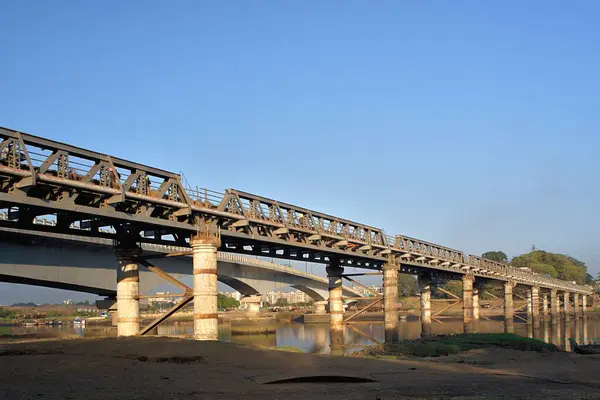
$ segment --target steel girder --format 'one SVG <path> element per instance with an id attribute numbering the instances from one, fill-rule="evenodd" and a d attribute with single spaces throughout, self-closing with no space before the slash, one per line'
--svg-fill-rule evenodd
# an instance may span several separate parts
<path id="1" fill-rule="evenodd" d="M 180 175 L 148 166 L 0 127 L 0 210 L 6 210 L 1 224 L 26 229 L 41 229 L 33 223 L 38 216 L 50 216 L 52 223 L 42 226 L 47 231 L 118 239 L 134 237 L 137 242 L 170 243 L 187 247 L 189 235 L 208 230 L 221 236 L 221 250 L 265 256 L 327 263 L 334 258 L 342 265 L 376 269 L 389 262 L 457 274 L 468 274 L 498 280 L 511 280 L 520 283 L 589 294 L 591 289 L 471 255 L 466 256 L 460 251 L 401 235 L 388 236 L 380 229 L 233 189 L 221 193 L 205 189 L 184 187 Z M 115 231 L 107 231 L 105 227 L 112 227 Z"/>

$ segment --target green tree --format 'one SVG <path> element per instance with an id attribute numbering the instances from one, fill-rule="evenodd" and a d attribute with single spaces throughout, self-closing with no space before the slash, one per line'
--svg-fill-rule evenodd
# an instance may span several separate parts
<path id="1" fill-rule="evenodd" d="M 586 264 L 572 257 L 566 255 L 548 252 L 540 250 L 536 250 L 513 258 L 510 263 L 513 267 L 522 268 L 529 268 L 533 271 L 542 274 L 569 281 L 574 281 L 580 284 L 586 282 L 587 269 Z"/>
<path id="2" fill-rule="evenodd" d="M 398 297 L 404 297 L 415 296 L 418 292 L 418 284 L 415 276 L 408 274 L 398 273 Z"/>
<path id="3" fill-rule="evenodd" d="M 489 251 L 482 254 L 482 257 L 492 261 L 503 262 L 508 262 L 508 258 L 506 254 L 504 252 L 500 251 Z"/>
<path id="4" fill-rule="evenodd" d="M 238 308 L 240 304 L 237 300 L 231 297 L 222 294 L 218 294 L 218 307 L 219 309 L 223 309 Z"/>
<path id="5" fill-rule="evenodd" d="M 0 319 L 15 319 L 16 317 L 16 313 L 13 311 L 8 310 L 1 308 L 0 309 Z"/>
<path id="6" fill-rule="evenodd" d="M 432 286 L 432 296 L 439 298 L 447 298 L 451 296 L 443 292 L 440 288 L 457 296 L 460 297 L 462 296 L 462 282 L 459 280 L 451 280 L 444 284 L 438 286 L 440 287 L 436 288 Z"/>
<path id="7" fill-rule="evenodd" d="M 289 305 L 287 300 L 283 298 L 278 298 L 275 304 L 277 306 L 284 307 Z"/>

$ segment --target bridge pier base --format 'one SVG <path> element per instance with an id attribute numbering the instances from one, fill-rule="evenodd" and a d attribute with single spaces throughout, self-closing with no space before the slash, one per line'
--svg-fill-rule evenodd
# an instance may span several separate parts
<path id="1" fill-rule="evenodd" d="M 504 323 L 505 333 L 514 333 L 514 317 L 513 296 L 513 292 L 514 284 L 511 280 L 504 283 Z"/>
<path id="2" fill-rule="evenodd" d="M 214 340 L 218 340 L 217 285 L 217 251 L 219 244 L 219 239 L 208 235 L 192 237 L 190 243 L 192 250 L 193 265 L 194 323 L 194 339 L 203 341 Z"/>
<path id="3" fill-rule="evenodd" d="M 344 312 L 342 296 L 342 281 L 343 267 L 341 267 L 336 263 L 332 263 L 326 267 L 327 274 L 329 279 L 329 297 L 330 329 L 333 332 L 343 332 L 344 324 Z"/>
<path id="4" fill-rule="evenodd" d="M 464 333 L 471 333 L 474 331 L 473 320 L 474 322 L 473 299 L 473 285 L 475 278 L 470 275 L 463 275 L 462 279 L 463 291 L 463 315 Z"/>
<path id="5" fill-rule="evenodd" d="M 550 293 L 550 302 L 551 314 L 552 324 L 558 324 L 559 320 L 559 308 L 560 302 L 557 291 L 556 289 L 552 289 Z"/>
<path id="6" fill-rule="evenodd" d="M 255 295 L 253 296 L 249 296 L 242 299 L 242 302 L 246 304 L 246 311 L 249 316 L 256 316 L 260 314 L 261 299 L 261 295 Z"/>
<path id="7" fill-rule="evenodd" d="M 117 336 L 135 336 L 139 335 L 140 319 L 139 294 L 139 273 L 138 264 L 136 258 L 141 252 L 140 247 L 119 245 L 116 250 L 117 266 L 117 308 L 116 312 L 117 332 Z"/>
<path id="8" fill-rule="evenodd" d="M 431 316 L 431 278 L 430 274 L 426 273 L 422 273 L 418 275 L 418 280 L 420 291 L 420 299 L 421 321 L 421 335 L 422 337 L 431 335 L 431 323 L 432 325 Z"/>
<path id="9" fill-rule="evenodd" d="M 323 315 L 327 314 L 326 308 L 327 304 L 327 301 L 316 301 L 315 303 L 314 301 L 315 310 L 315 314 L 318 315 Z"/>
<path id="10" fill-rule="evenodd" d="M 570 319 L 571 308 L 570 305 L 570 292 L 566 291 L 563 294 L 564 313 L 564 317 L 565 321 L 569 321 Z"/>
<path id="11" fill-rule="evenodd" d="M 399 338 L 398 325 L 398 268 L 397 264 L 387 263 L 383 266 L 383 280 L 384 302 L 384 318 L 385 340 L 386 343 L 393 343 L 397 342 Z"/>
<path id="12" fill-rule="evenodd" d="M 540 325 L 540 315 L 539 294 L 540 290 L 538 286 L 533 286 L 531 289 L 531 293 L 532 315 L 532 321 L 534 329 L 538 329 Z"/>

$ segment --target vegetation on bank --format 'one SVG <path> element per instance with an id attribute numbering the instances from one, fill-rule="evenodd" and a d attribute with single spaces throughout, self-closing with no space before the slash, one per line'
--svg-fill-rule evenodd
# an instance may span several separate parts
<path id="1" fill-rule="evenodd" d="M 547 343 L 534 339 L 526 338 L 511 334 L 466 334 L 462 335 L 442 335 L 407 341 L 403 341 L 395 344 L 385 344 L 369 346 L 355 354 L 362 357 L 391 358 L 402 356 L 425 357 L 436 357 L 454 354 L 474 349 L 487 348 L 493 347 L 525 351 L 534 351 L 539 352 L 548 351 L 552 352 L 559 351 L 555 345 Z"/>

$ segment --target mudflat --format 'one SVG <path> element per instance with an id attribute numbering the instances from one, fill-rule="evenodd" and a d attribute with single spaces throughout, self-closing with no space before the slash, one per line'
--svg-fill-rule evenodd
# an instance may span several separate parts
<path id="1" fill-rule="evenodd" d="M 324 356 L 255 348 L 220 342 L 198 342 L 182 339 L 150 337 L 146 338 L 121 338 L 54 340 L 0 344 L 0 398 L 5 399 L 252 399 L 543 399 L 600 399 L 600 356 L 582 356 L 570 353 L 534 352 L 499 349 L 481 349 L 433 359 L 408 359 L 385 360 L 365 358 Z"/>

